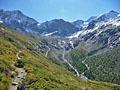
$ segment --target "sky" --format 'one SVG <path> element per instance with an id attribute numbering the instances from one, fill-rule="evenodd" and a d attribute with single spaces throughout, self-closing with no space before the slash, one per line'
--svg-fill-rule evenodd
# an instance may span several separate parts
<path id="1" fill-rule="evenodd" d="M 69 21 L 74 21 L 79 19 L 86 20 L 90 17 L 99 15 L 103 13 L 109 12 L 110 10 L 114 10 L 118 12 L 120 12 L 120 0 L 0 0 L 0 9 L 11 10 L 21 10 L 24 14 L 29 16 L 39 21 L 40 22 L 48 21 L 54 19 L 63 19 Z"/>

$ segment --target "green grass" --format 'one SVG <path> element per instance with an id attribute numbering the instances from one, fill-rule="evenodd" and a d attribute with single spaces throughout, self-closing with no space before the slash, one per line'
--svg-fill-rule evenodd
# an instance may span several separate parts
<path id="1" fill-rule="evenodd" d="M 85 81 L 81 80 L 73 75 L 71 72 L 65 70 L 64 68 L 57 65 L 51 62 L 51 60 L 49 60 L 40 53 L 36 52 L 34 49 L 34 45 L 33 45 L 27 42 L 30 40 L 31 40 L 34 42 L 39 39 L 37 37 L 29 35 L 24 35 L 24 34 L 13 31 L 7 28 L 0 24 L 0 90 L 9 90 L 11 83 L 12 78 L 11 77 L 12 73 L 10 72 L 14 72 L 17 73 L 14 66 L 12 66 L 13 63 L 17 61 L 16 53 L 20 51 L 18 50 L 21 50 L 20 57 L 21 55 L 22 60 L 24 60 L 24 68 L 26 69 L 27 73 L 26 77 L 22 81 L 24 86 L 25 85 L 29 85 L 28 90 L 120 90 L 120 86 L 119 85 L 109 84 L 101 82 L 91 81 Z M 6 29 L 3 31 L 2 32 L 1 28 L 2 28 Z"/>

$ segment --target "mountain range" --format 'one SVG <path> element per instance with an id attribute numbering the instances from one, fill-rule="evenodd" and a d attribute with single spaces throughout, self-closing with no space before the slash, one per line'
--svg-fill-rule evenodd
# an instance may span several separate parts
<path id="1" fill-rule="evenodd" d="M 49 21 L 43 22 L 39 22 L 32 18 L 27 16 L 18 10 L 10 11 L 6 11 L 2 9 L 0 11 L 0 65 L 0 90 L 8 90 L 4 82 L 5 80 L 10 88 L 12 82 L 12 88 L 16 87 L 24 90 L 28 87 L 28 90 L 35 90 L 35 89 L 39 90 L 43 89 L 44 90 L 120 90 L 120 77 L 119 79 L 120 73 L 120 62 L 119 57 L 120 57 L 119 53 L 120 35 L 120 14 L 112 10 L 104 14 L 97 16 L 93 16 L 86 20 L 77 20 L 73 22 L 66 21 L 62 19 L 54 19 Z M 22 73 L 26 76 L 21 77 L 19 70 L 23 69 Z M 16 78 L 23 78 L 22 82 Z M 15 84 L 19 81 L 20 84 Z M 97 81 L 91 81 L 95 79 Z M 115 84 L 109 84 L 113 82 Z"/>

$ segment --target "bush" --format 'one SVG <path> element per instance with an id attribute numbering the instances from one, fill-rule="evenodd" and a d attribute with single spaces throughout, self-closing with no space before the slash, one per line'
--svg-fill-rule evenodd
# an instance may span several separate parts
<path id="1" fill-rule="evenodd" d="M 17 63 L 16 61 L 15 66 L 19 68 L 23 68 L 25 64 L 23 60 L 17 60 Z"/>

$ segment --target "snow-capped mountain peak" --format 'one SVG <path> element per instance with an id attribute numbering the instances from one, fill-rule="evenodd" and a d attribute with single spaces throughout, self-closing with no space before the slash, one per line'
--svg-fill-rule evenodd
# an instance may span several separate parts
<path id="1" fill-rule="evenodd" d="M 112 10 L 111 11 L 102 15 L 98 16 L 97 20 L 98 22 L 102 21 L 106 21 L 112 18 L 114 18 L 118 16 L 119 14 L 119 13 Z"/>
<path id="2" fill-rule="evenodd" d="M 33 19 L 25 15 L 20 11 L 18 10 L 12 11 L 8 11 L 0 10 L 0 23 L 4 23 L 9 26 L 16 29 L 16 30 L 29 33 L 29 32 L 36 33 L 40 35 L 50 36 L 51 35 L 70 38 L 77 38 L 82 35 L 87 35 L 85 34 L 91 33 L 97 30 L 103 26 L 112 25 L 112 26 L 116 26 L 116 27 L 120 25 L 120 14 L 117 12 L 113 11 L 113 10 L 107 13 L 103 14 L 98 17 L 94 16 L 90 17 L 89 19 L 85 21 L 81 20 L 77 20 L 74 22 L 69 22 L 62 19 L 54 19 L 49 21 L 43 22 L 45 23 L 40 23 Z M 48 33 L 45 33 L 46 32 Z"/>
<path id="3" fill-rule="evenodd" d="M 95 32 L 96 31 L 97 32 L 96 36 L 97 36 L 101 33 L 103 32 L 101 28 L 101 27 L 105 26 L 104 27 L 108 26 L 112 26 L 116 27 L 120 26 L 120 14 L 119 13 L 112 10 L 110 12 L 103 14 L 98 17 L 92 17 L 86 21 L 84 21 L 83 25 L 82 30 L 81 30 L 77 32 L 76 32 L 70 36 L 66 38 L 78 38 L 79 36 L 83 36 L 89 33 Z"/>

